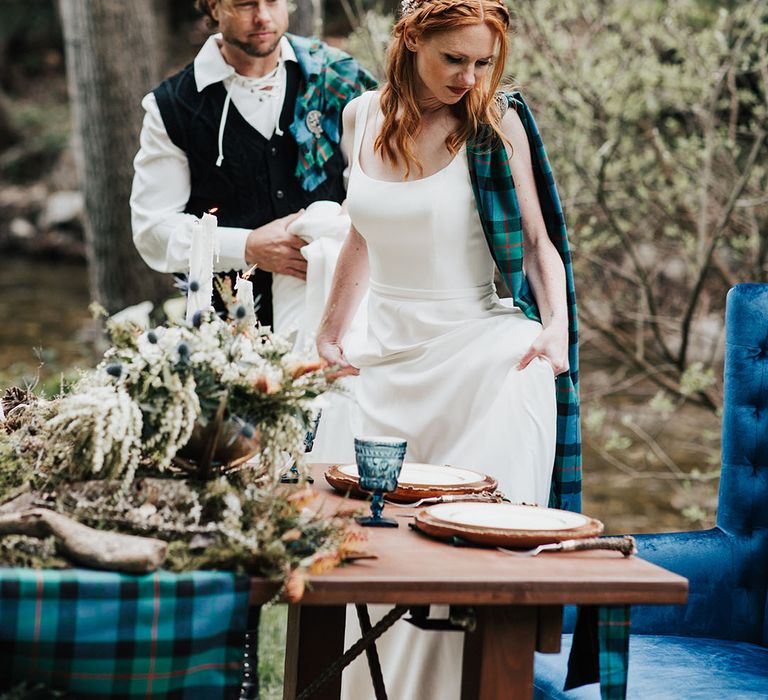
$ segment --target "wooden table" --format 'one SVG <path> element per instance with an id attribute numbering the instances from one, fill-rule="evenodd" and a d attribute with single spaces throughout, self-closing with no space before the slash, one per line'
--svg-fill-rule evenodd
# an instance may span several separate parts
<path id="1" fill-rule="evenodd" d="M 513 700 L 533 697 L 533 650 L 554 654 L 560 650 L 563 604 L 679 604 L 687 602 L 687 580 L 637 557 L 626 558 L 614 552 L 547 553 L 531 558 L 516 558 L 494 550 L 455 547 L 423 537 L 408 527 L 417 509 L 386 506 L 384 514 L 401 522 L 398 528 L 365 528 L 369 536 L 369 549 L 378 558 L 359 561 L 323 575 L 312 577 L 301 604 L 289 607 L 284 689 L 284 700 L 292 699 L 343 653 L 346 603 L 383 603 L 403 605 L 451 604 L 475 606 L 477 618 L 477 631 L 465 634 L 462 685 L 462 700 Z M 323 508 L 329 511 L 366 504 L 343 499 L 333 491 L 322 476 L 326 465 L 313 465 L 315 487 L 324 499 Z M 259 579 L 254 579 L 251 598 L 254 603 L 266 601 L 275 589 Z M 338 676 L 313 697 L 324 700 L 339 698 L 341 681 Z"/>

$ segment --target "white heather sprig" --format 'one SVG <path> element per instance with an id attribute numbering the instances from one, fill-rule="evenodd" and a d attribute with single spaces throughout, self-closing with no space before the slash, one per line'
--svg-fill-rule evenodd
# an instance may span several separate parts
<path id="1" fill-rule="evenodd" d="M 136 469 L 139 459 L 143 424 L 141 410 L 122 387 L 114 386 L 91 387 L 86 391 L 69 395 L 58 401 L 57 411 L 47 426 L 52 443 L 60 442 L 72 446 L 75 460 L 87 466 L 86 474 L 99 477 L 103 471 L 113 477 Z"/>

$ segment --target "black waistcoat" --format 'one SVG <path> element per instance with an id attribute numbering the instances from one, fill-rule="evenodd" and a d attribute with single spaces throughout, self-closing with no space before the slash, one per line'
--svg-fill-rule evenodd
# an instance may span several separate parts
<path id="1" fill-rule="evenodd" d="M 286 93 L 280 120 L 282 136 L 275 134 L 268 141 L 243 118 L 234 105 L 230 102 L 223 140 L 223 162 L 217 167 L 219 129 L 226 93 L 222 82 L 215 83 L 198 92 L 195 82 L 193 63 L 163 82 L 154 92 L 166 130 L 172 142 L 187 154 L 191 177 L 191 195 L 184 212 L 199 216 L 216 206 L 219 225 L 253 229 L 294 212 L 314 201 L 326 199 L 341 202 L 345 195 L 343 183 L 343 157 L 338 149 L 327 165 L 328 179 L 312 192 L 304 191 L 294 175 L 298 156 L 296 143 L 289 129 L 293 117 L 296 99 L 303 82 L 299 66 L 290 60 L 286 63 L 287 77 Z M 272 325 L 271 274 L 259 269 L 253 277 L 255 296 L 261 296 L 258 316 L 263 325 Z"/>

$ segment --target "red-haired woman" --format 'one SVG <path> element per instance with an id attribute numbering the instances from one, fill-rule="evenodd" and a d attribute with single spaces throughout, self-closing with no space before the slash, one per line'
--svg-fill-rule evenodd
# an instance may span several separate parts
<path id="1" fill-rule="evenodd" d="M 353 225 L 338 260 L 334 284 L 317 338 L 320 355 L 345 373 L 360 374 L 358 394 L 366 434 L 406 437 L 409 461 L 469 467 L 493 475 L 510 500 L 548 505 L 555 454 L 557 414 L 554 377 L 569 370 L 569 319 L 564 261 L 550 238 L 542 213 L 526 128 L 514 107 L 504 110 L 495 96 L 501 80 L 508 46 L 509 13 L 501 0 L 405 0 L 388 55 L 387 81 L 379 92 L 369 92 L 351 102 L 344 111 L 344 148 L 351 166 L 347 203 Z M 516 211 L 496 211 L 492 218 L 510 217 L 510 229 L 522 222 L 522 241 L 525 252 L 525 275 L 534 297 L 540 323 L 509 300 L 499 300 L 493 285 L 494 259 L 483 231 L 492 223 L 477 205 L 478 183 L 472 183 L 468 146 L 474 148 L 480 135 L 506 149 L 516 195 Z M 377 643 L 389 696 L 402 699 L 459 698 L 462 634 L 421 632 L 401 621 Z M 341 341 L 366 288 L 369 292 L 367 347 L 346 356 Z M 372 697 L 371 686 L 362 673 L 345 676 L 345 698 Z"/>

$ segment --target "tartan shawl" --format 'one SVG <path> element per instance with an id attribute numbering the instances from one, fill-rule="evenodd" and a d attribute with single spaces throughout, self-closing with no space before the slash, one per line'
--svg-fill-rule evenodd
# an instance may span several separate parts
<path id="1" fill-rule="evenodd" d="M 295 175 L 306 191 L 312 191 L 328 178 L 324 167 L 338 148 L 341 138 L 342 109 L 350 100 L 376 85 L 374 78 L 349 55 L 316 39 L 309 39 L 292 35 L 286 35 L 294 50 L 306 84 L 306 92 L 298 97 L 290 130 L 298 146 L 298 159 Z M 313 133 L 306 122 L 310 112 L 320 112 L 320 133 Z"/>
<path id="2" fill-rule="evenodd" d="M 564 264 L 569 322 L 569 371 L 556 379 L 557 403 L 557 443 L 549 506 L 576 511 L 581 511 L 581 449 L 578 388 L 579 382 L 577 311 L 572 267 L 565 220 L 547 155 L 533 115 L 519 92 L 505 95 L 509 107 L 516 110 L 524 126 L 530 147 L 534 177 L 547 231 Z M 480 134 L 467 148 L 470 174 L 476 202 L 487 241 L 496 264 L 518 307 L 531 319 L 540 320 L 536 301 L 524 275 L 523 262 L 524 245 L 521 215 L 505 147 L 499 138 L 486 132 Z M 630 616 L 630 606 L 579 606 L 565 689 L 600 681 L 601 700 L 620 700 L 626 697 Z"/>
<path id="3" fill-rule="evenodd" d="M 0 692 L 22 681 L 67 691 L 67 697 L 130 700 L 148 697 L 181 700 L 230 700 L 240 696 L 244 638 L 248 619 L 250 578 L 223 572 L 195 572 L 176 574 L 160 571 L 140 576 L 82 569 L 44 570 L 0 567 Z"/>
<path id="4" fill-rule="evenodd" d="M 557 443 L 549 506 L 577 512 L 581 510 L 581 449 L 578 386 L 579 381 L 577 315 L 572 267 L 565 221 L 551 168 L 533 116 L 520 93 L 506 94 L 509 106 L 517 111 L 526 130 L 531 151 L 534 175 L 543 216 L 549 236 L 561 256 L 565 268 L 567 301 L 569 317 L 569 371 L 556 378 L 557 406 Z M 505 147 L 495 133 L 491 139 L 487 132 L 479 134 L 467 147 L 470 175 L 477 205 L 486 238 L 497 267 L 509 289 L 516 305 L 531 319 L 540 320 L 538 308 L 523 271 L 523 235 L 521 215 Z"/>

